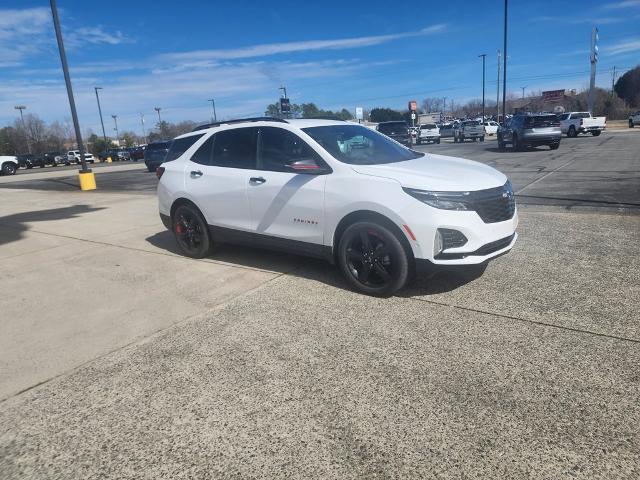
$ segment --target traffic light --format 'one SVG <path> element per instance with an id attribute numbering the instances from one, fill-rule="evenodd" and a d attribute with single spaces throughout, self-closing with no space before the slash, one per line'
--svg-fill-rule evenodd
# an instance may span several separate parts
<path id="1" fill-rule="evenodd" d="M 280 99 L 280 107 L 281 113 L 289 113 L 291 109 L 289 99 L 284 97 Z"/>

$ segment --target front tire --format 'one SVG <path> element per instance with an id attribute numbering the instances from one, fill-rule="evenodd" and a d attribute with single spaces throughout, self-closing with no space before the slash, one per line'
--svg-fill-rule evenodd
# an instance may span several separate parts
<path id="1" fill-rule="evenodd" d="M 15 171 L 17 170 L 16 165 L 11 162 L 7 162 L 2 165 L 1 171 L 3 175 L 13 175 L 17 172 Z"/>
<path id="2" fill-rule="evenodd" d="M 172 218 L 172 229 L 179 247 L 183 254 L 192 258 L 202 258 L 208 255 L 212 246 L 212 242 L 207 224 L 199 210 L 194 205 L 181 205 L 176 209 Z"/>
<path id="3" fill-rule="evenodd" d="M 410 272 L 408 255 L 400 241 L 393 232 L 383 225 L 369 221 L 361 221 L 350 225 L 341 236 L 338 249 L 338 262 L 343 274 L 349 283 L 357 290 L 368 295 L 381 296 L 390 296 L 402 288 L 407 282 Z"/>

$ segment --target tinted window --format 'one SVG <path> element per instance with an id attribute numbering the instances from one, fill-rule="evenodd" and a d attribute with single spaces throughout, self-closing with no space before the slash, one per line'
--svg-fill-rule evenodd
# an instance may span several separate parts
<path id="1" fill-rule="evenodd" d="M 186 137 L 173 140 L 173 141 L 165 158 L 165 163 L 176 159 L 182 155 L 186 151 L 199 139 L 205 134 L 199 134 L 197 135 L 193 135 Z"/>
<path id="2" fill-rule="evenodd" d="M 387 134 L 395 134 L 402 133 L 406 134 L 408 129 L 407 123 L 403 122 L 389 122 L 387 123 L 380 123 L 378 126 L 378 131 Z"/>
<path id="3" fill-rule="evenodd" d="M 147 145 L 146 150 L 159 150 L 168 149 L 169 147 L 169 143 L 171 142 L 155 142 L 157 143 L 152 143 Z"/>
<path id="4" fill-rule="evenodd" d="M 542 128 L 555 126 L 559 126 L 559 121 L 555 115 L 539 115 L 533 116 L 526 117 L 524 124 L 525 128 Z"/>
<path id="5" fill-rule="evenodd" d="M 272 127 L 261 127 L 260 132 L 258 154 L 258 169 L 273 171 L 290 171 L 285 166 L 299 160 L 312 158 L 318 160 L 316 153 L 301 139 L 296 135 L 284 129 Z"/>
<path id="6" fill-rule="evenodd" d="M 401 146 L 387 137 L 368 128 L 358 125 L 336 125 L 304 128 L 303 131 L 311 137 L 336 159 L 347 164 L 364 165 L 384 164 L 409 160 L 424 156 L 424 154 L 416 152 Z"/>
<path id="7" fill-rule="evenodd" d="M 213 165 L 226 167 L 252 169 L 256 168 L 256 128 L 236 128 L 238 129 L 226 130 L 216 133 L 213 148 Z"/>
<path id="8" fill-rule="evenodd" d="M 422 129 L 434 129 L 438 127 L 434 124 L 425 124 L 420 127 Z"/>
<path id="9" fill-rule="evenodd" d="M 212 165 L 212 154 L 213 146 L 215 135 L 213 135 L 203 143 L 193 155 L 192 154 L 191 161 L 203 165 Z"/>

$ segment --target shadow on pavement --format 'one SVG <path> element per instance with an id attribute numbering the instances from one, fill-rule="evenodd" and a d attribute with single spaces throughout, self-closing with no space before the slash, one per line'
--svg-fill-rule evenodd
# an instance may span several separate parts
<path id="1" fill-rule="evenodd" d="M 4 227 L 0 233 L 0 245 L 20 240 L 22 238 L 25 231 L 29 230 L 27 223 L 45 221 L 53 221 L 74 218 L 80 215 L 104 209 L 104 207 L 91 207 L 87 205 L 72 205 L 74 206 L 64 207 L 54 209 L 26 212 L 0 217 L 0 227 Z"/>
<path id="2" fill-rule="evenodd" d="M 289 254 L 264 249 L 225 244 L 221 244 L 216 246 L 212 254 L 207 258 L 237 266 L 289 274 L 323 283 L 333 287 L 348 290 L 352 288 L 343 277 L 338 267 L 320 259 Z M 451 267 L 445 270 L 441 269 L 420 269 L 416 274 L 416 278 L 398 294 L 398 296 L 429 295 L 439 294 L 454 290 L 479 278 L 485 272 L 486 264 L 473 266 Z M 168 229 L 146 238 L 146 241 L 155 247 L 178 255 L 182 255 L 172 233 Z"/>

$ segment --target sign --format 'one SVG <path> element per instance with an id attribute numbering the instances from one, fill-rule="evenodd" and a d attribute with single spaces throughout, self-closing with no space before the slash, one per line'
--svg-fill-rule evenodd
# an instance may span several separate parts
<path id="1" fill-rule="evenodd" d="M 414 120 L 416 119 L 416 114 L 417 113 L 413 112 L 411 114 L 411 119 Z"/>
<path id="2" fill-rule="evenodd" d="M 544 91 L 542 93 L 542 97 L 543 101 L 548 102 L 561 101 L 564 99 L 565 91 L 564 89 L 560 90 Z"/>
<path id="3" fill-rule="evenodd" d="M 357 120 L 363 120 L 363 107 L 356 107 L 355 111 Z"/>
<path id="4" fill-rule="evenodd" d="M 415 112 L 417 109 L 417 102 L 414 100 L 408 102 L 408 109 L 413 112 Z"/>
<path id="5" fill-rule="evenodd" d="M 288 98 L 281 98 L 280 101 L 280 105 L 281 111 L 282 113 L 286 113 L 290 112 L 291 108 L 290 107 L 290 102 Z"/>

